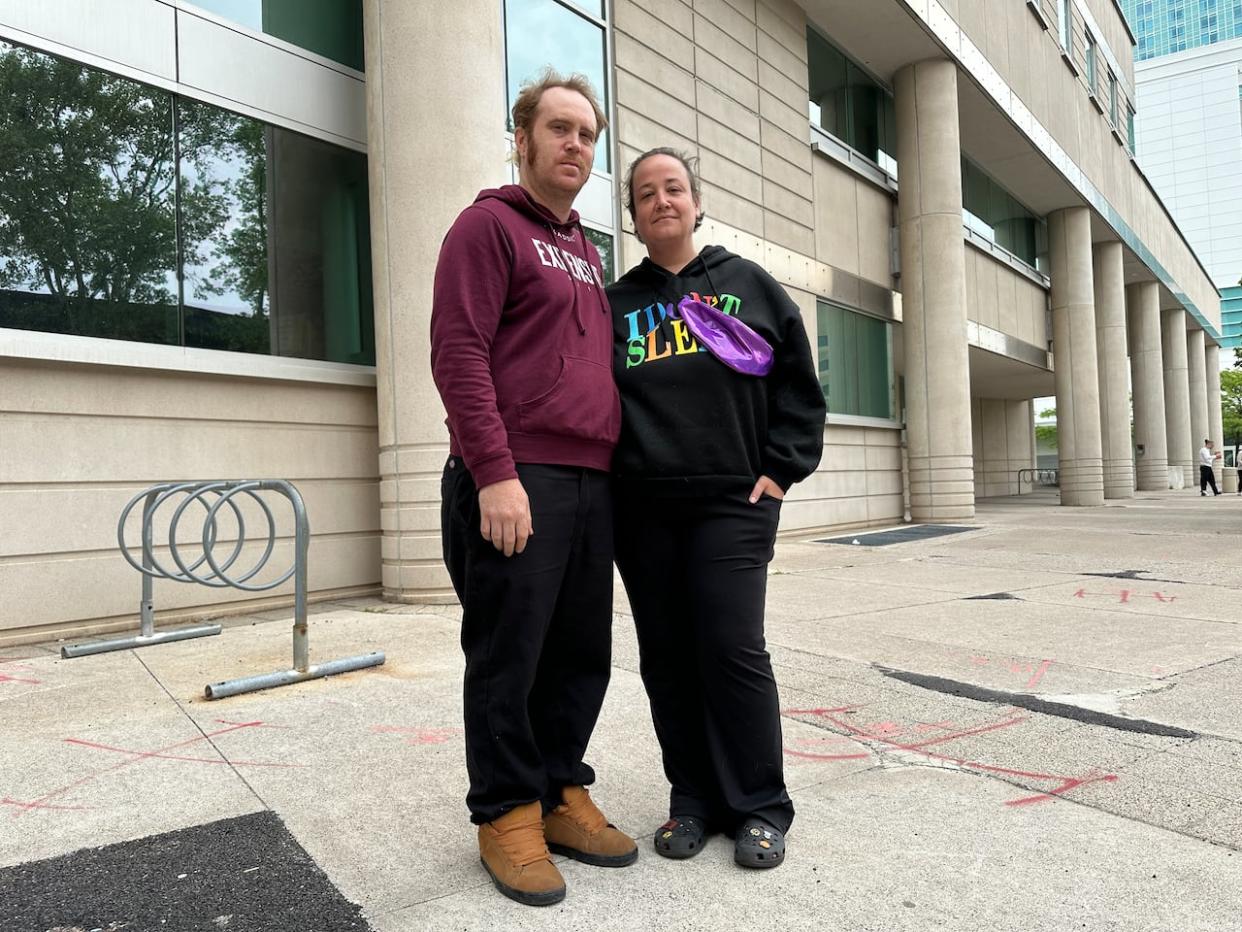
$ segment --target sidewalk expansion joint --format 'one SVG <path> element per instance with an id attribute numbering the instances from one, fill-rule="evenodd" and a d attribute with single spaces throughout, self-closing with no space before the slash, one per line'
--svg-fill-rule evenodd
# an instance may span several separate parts
<path id="1" fill-rule="evenodd" d="M 1129 718 L 1093 710 L 1070 704 L 1049 701 L 1030 694 L 992 689 L 951 679 L 876 666 L 885 677 L 933 691 L 989 703 L 1025 709 L 1030 711 L 1121 731 L 1165 737 L 1184 738 L 1197 738 L 1198 734 L 1192 731 L 1146 720 Z"/>

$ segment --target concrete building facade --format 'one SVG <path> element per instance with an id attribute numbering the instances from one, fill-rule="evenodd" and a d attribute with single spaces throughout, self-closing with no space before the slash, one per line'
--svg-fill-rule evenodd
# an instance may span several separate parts
<path id="1" fill-rule="evenodd" d="M 828 402 L 823 464 L 786 503 L 781 528 L 790 532 L 971 518 L 976 498 L 1030 492 L 1036 457 L 1032 398 L 1057 395 L 1064 505 L 1097 505 L 1138 488 L 1168 488 L 1169 467 L 1191 461 L 1192 415 L 1219 424 L 1207 361 L 1221 342 L 1220 296 L 1200 261 L 1132 159 L 1128 114 L 1135 99 L 1132 37 L 1114 0 L 463 0 L 450 4 L 373 0 L 319 4 L 354 25 L 312 30 L 288 3 L 136 0 L 48 5 L 0 1 L 0 91 L 27 104 L 0 114 L 0 130 L 30 148 L 24 160 L 0 158 L 0 394 L 0 643 L 133 627 L 139 581 L 114 550 L 116 514 L 146 484 L 173 478 L 268 476 L 293 480 L 305 493 L 312 521 L 311 598 L 372 591 L 406 602 L 450 597 L 439 554 L 439 477 L 448 442 L 429 372 L 427 332 L 432 276 L 442 233 L 479 189 L 509 180 L 507 108 L 519 83 L 545 63 L 590 75 L 614 117 L 578 206 L 613 275 L 644 256 L 618 200 L 620 180 L 636 153 L 665 144 L 699 157 L 707 218 L 697 240 L 721 244 L 767 267 L 802 308 Z M 53 119 L 35 104 L 52 94 L 98 121 L 89 161 L 95 212 L 67 218 L 57 161 L 37 158 L 45 135 L 16 130 Z M 265 607 L 289 598 L 158 584 L 155 605 L 162 620 Z M 36 234 L 65 228 L 116 264 L 118 228 L 141 232 L 152 262 L 117 280 Z M 278 551 L 289 552 L 289 528 L 278 522 Z M 1128 445 L 1131 392 L 1137 447 Z"/>

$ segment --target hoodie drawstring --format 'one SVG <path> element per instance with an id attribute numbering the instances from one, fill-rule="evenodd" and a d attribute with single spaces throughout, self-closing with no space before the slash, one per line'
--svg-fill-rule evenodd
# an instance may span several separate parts
<path id="1" fill-rule="evenodd" d="M 573 301 L 572 312 L 580 335 L 586 335 L 586 330 L 579 305 L 577 284 L 572 274 L 566 271 L 573 286 Z M 580 222 L 575 222 L 579 234 L 580 248 L 580 255 L 586 266 L 592 270 L 592 276 L 594 273 L 594 268 L 589 261 L 585 248 L 586 233 Z M 597 294 L 597 299 L 602 313 L 609 315 L 609 307 L 604 300 L 600 283 L 596 281 L 594 289 Z M 545 221 L 545 225 L 552 236 L 553 242 L 560 238 L 551 225 Z"/>

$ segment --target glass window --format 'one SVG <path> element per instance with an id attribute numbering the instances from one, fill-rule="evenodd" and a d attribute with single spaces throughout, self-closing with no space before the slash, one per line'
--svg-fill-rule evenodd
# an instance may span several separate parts
<path id="1" fill-rule="evenodd" d="M 373 317 L 371 311 L 369 239 L 365 156 L 204 104 L 184 100 L 179 107 L 184 268 L 185 343 L 190 346 L 368 364 L 374 361 Z"/>
<path id="2" fill-rule="evenodd" d="M 897 149 L 895 107 L 890 92 L 811 28 L 807 29 L 810 121 L 858 152 L 895 174 Z"/>
<path id="3" fill-rule="evenodd" d="M 1135 111 L 1132 105 L 1127 102 L 1127 140 L 1131 154 L 1137 154 L 1137 148 L 1135 134 Z"/>
<path id="4" fill-rule="evenodd" d="M 1072 36 L 1071 5 L 1071 0 L 1058 0 L 1058 10 L 1059 32 L 1061 47 L 1067 51 L 1071 50 Z"/>
<path id="5" fill-rule="evenodd" d="M 1096 91 L 1097 85 L 1096 62 L 1096 43 L 1090 31 L 1085 32 L 1085 56 L 1086 70 L 1088 86 L 1093 95 Z"/>
<path id="6" fill-rule="evenodd" d="M 584 227 L 587 238 L 594 244 L 600 256 L 601 264 L 604 275 L 605 284 L 611 284 L 615 278 L 614 239 L 611 234 Z"/>
<path id="7" fill-rule="evenodd" d="M 1114 126 L 1118 125 L 1117 114 L 1117 79 L 1110 69 L 1108 73 L 1108 83 L 1109 103 L 1110 121 Z"/>
<path id="8" fill-rule="evenodd" d="M 892 419 L 894 414 L 891 323 L 821 300 L 817 306 L 819 375 L 829 413 Z"/>
<path id="9" fill-rule="evenodd" d="M 359 0 L 192 0 L 201 8 L 256 31 L 271 35 L 360 71 L 364 68 L 362 4 Z"/>
<path id="10" fill-rule="evenodd" d="M 970 229 L 1000 246 L 1033 268 L 1042 270 L 1046 266 L 1045 223 L 970 160 L 962 158 L 963 221 Z"/>
<path id="11" fill-rule="evenodd" d="M 140 341 L 368 364 L 374 363 L 366 156 L 234 113 L 171 95 L 55 57 L 0 43 L 0 326 Z"/>
<path id="12" fill-rule="evenodd" d="M 175 345 L 179 341 L 173 104 L 169 94 L 38 52 L 0 42 L 0 326 Z"/>
<path id="13" fill-rule="evenodd" d="M 508 90 L 507 107 L 509 114 L 522 85 L 534 78 L 548 65 L 563 74 L 582 73 L 591 81 L 604 111 L 608 111 L 605 63 L 605 33 L 603 28 L 557 0 L 505 0 L 507 83 Z M 608 137 L 606 131 L 598 138 L 595 149 L 595 168 L 607 171 L 611 169 Z M 507 116 L 508 128 L 512 132 L 511 116 Z"/>

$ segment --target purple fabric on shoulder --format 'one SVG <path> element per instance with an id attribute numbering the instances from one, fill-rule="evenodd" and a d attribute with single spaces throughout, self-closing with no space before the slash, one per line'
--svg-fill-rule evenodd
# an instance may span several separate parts
<path id="1" fill-rule="evenodd" d="M 678 302 L 679 315 L 695 339 L 725 365 L 741 373 L 760 377 L 769 374 L 773 364 L 773 349 L 768 342 L 740 319 L 727 315 L 704 302 L 687 297 Z"/>

